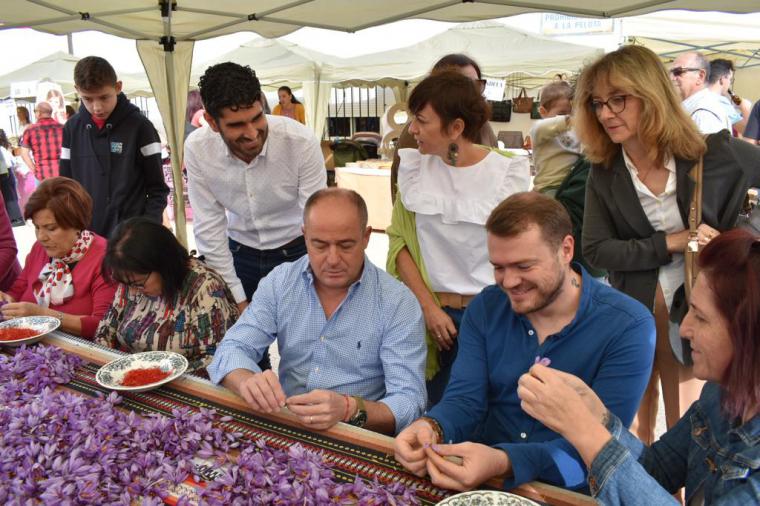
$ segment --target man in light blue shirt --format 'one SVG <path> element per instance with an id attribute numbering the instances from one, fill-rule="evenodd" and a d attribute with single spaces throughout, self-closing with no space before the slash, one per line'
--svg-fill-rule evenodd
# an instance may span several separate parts
<path id="1" fill-rule="evenodd" d="M 286 406 L 310 429 L 324 430 L 341 421 L 388 434 L 397 433 L 422 414 L 426 401 L 424 370 L 426 354 L 422 313 L 415 297 L 404 285 L 373 265 L 364 254 L 370 238 L 366 204 L 356 192 L 330 187 L 315 193 L 305 203 L 303 228 L 308 254 L 295 262 L 280 265 L 262 280 L 249 306 L 235 325 L 227 332 L 208 369 L 211 380 L 235 391 L 255 410 L 270 413 Z M 267 348 L 276 338 L 280 356 L 279 377 L 270 370 L 262 372 L 257 363 Z"/>

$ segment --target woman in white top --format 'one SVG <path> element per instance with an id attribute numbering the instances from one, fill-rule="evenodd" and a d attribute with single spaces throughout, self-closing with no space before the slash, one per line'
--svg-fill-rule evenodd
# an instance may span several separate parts
<path id="1" fill-rule="evenodd" d="M 485 222 L 492 209 L 505 198 L 514 193 L 528 190 L 530 177 L 527 159 L 508 157 L 476 143 L 489 116 L 488 105 L 471 79 L 454 70 L 444 70 L 433 74 L 415 87 L 409 99 L 409 108 L 413 115 L 409 130 L 417 142 L 418 149 L 399 149 L 398 192 L 391 225 L 387 231 L 390 239 L 387 270 L 401 279 L 414 293 L 422 307 L 428 332 L 428 360 L 426 372 L 430 406 L 439 401 L 448 380 L 451 365 L 456 355 L 458 326 L 467 303 L 486 286 L 494 282 L 487 252 Z"/>
<path id="2" fill-rule="evenodd" d="M 574 126 L 592 166 L 588 179 L 582 237 L 584 257 L 592 266 L 608 270 L 612 286 L 637 299 L 653 311 L 657 330 L 657 343 L 652 376 L 632 429 L 645 444 L 653 443 L 658 401 L 658 375 L 662 384 L 667 426 L 671 428 L 699 396 L 703 382 L 694 378 L 691 367 L 678 361 L 689 363 L 691 353 L 671 327 L 680 322 L 688 309 L 684 293 L 684 253 L 689 237 L 687 222 L 694 185 L 690 172 L 699 160 L 704 160 L 702 222 L 699 226 L 699 242 L 704 245 L 723 231 L 734 227 L 748 188 L 759 179 L 760 151 L 722 131 L 704 138 L 684 111 L 662 64 L 654 52 L 639 46 L 626 46 L 602 57 L 584 70 L 576 84 Z"/>

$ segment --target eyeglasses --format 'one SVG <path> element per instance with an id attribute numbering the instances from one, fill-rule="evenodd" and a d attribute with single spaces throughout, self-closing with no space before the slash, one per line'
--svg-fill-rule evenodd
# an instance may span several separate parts
<path id="1" fill-rule="evenodd" d="M 487 81 L 486 79 L 477 79 L 473 81 L 478 85 L 481 92 L 481 93 L 485 90 Z"/>
<path id="2" fill-rule="evenodd" d="M 598 115 L 602 112 L 604 106 L 606 106 L 612 113 L 617 114 L 623 111 L 626 105 L 626 100 L 629 95 L 617 95 L 609 98 L 605 101 L 597 100 L 590 100 L 590 108 Z"/>
<path id="3" fill-rule="evenodd" d="M 678 67 L 674 67 L 669 70 L 669 71 L 672 75 L 676 77 L 680 77 L 682 75 L 687 72 L 693 72 L 703 70 L 700 68 L 696 68 Z"/>
<path id="4" fill-rule="evenodd" d="M 124 282 L 125 285 L 129 287 L 139 289 L 143 289 L 145 286 L 152 273 L 147 273 L 144 278 L 140 281 L 134 281 Z"/>

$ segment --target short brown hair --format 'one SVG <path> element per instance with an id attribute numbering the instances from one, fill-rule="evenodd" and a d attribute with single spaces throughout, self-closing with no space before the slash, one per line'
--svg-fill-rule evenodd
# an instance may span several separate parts
<path id="1" fill-rule="evenodd" d="M 362 232 L 367 227 L 368 219 L 368 210 L 365 202 L 359 193 L 353 190 L 335 187 L 329 187 L 317 191 L 310 196 L 307 200 L 304 207 L 303 216 L 304 224 L 306 224 L 309 213 L 312 207 L 320 201 L 329 198 L 343 199 L 354 205 L 359 219 Z"/>
<path id="2" fill-rule="evenodd" d="M 59 226 L 67 229 L 84 230 L 89 226 L 92 216 L 92 199 L 81 184 L 72 179 L 61 177 L 55 177 L 44 180 L 32 194 L 25 205 L 24 214 L 25 219 L 32 219 L 37 212 L 46 209 L 50 210 Z"/>
<path id="3" fill-rule="evenodd" d="M 74 83 L 79 89 L 88 91 L 100 89 L 105 86 L 115 86 L 117 82 L 117 76 L 113 68 L 108 61 L 103 58 L 95 56 L 88 56 L 79 60 L 75 66 L 74 73 Z"/>
<path id="4" fill-rule="evenodd" d="M 521 192 L 512 195 L 500 203 L 491 213 L 485 225 L 487 232 L 499 237 L 512 237 L 527 230 L 530 225 L 536 225 L 540 230 L 545 241 L 554 248 L 558 249 L 565 237 L 572 234 L 572 223 L 570 217 L 562 204 L 552 198 L 537 192 Z"/>
<path id="5" fill-rule="evenodd" d="M 457 119 L 461 119 L 464 123 L 463 137 L 474 143 L 480 142 L 480 131 L 490 116 L 489 106 L 472 80 L 455 70 L 446 69 L 433 73 L 418 84 L 411 93 L 408 104 L 411 112 L 416 115 L 429 103 L 440 119 L 444 129 Z"/>
<path id="6" fill-rule="evenodd" d="M 573 87 L 566 81 L 554 81 L 541 88 L 540 95 L 540 105 L 545 109 L 551 109 L 552 106 L 557 100 L 564 99 L 571 101 L 573 97 Z"/>

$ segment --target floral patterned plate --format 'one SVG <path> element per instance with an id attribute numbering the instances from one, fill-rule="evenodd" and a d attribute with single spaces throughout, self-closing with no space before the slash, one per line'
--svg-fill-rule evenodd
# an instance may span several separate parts
<path id="1" fill-rule="evenodd" d="M 187 358 L 177 353 L 164 351 L 150 351 L 125 356 L 103 365 L 96 373 L 96 380 L 102 386 L 113 390 L 139 392 L 150 390 L 177 379 L 184 373 L 188 366 Z M 144 385 L 138 386 L 125 386 L 121 384 L 127 372 L 135 369 L 154 368 L 164 366 L 172 373 L 162 380 Z"/>
<path id="2" fill-rule="evenodd" d="M 46 316 L 28 316 L 7 320 L 0 323 L 0 329 L 9 328 L 28 328 L 37 331 L 37 334 L 29 337 L 11 341 L 0 341 L 0 345 L 15 347 L 25 344 L 32 344 L 42 339 L 47 334 L 58 328 L 61 324 L 60 320 L 54 317 Z"/>
<path id="3" fill-rule="evenodd" d="M 438 506 L 539 506 L 538 504 L 526 498 L 510 493 L 500 491 L 476 490 L 462 493 L 449 497 L 438 503 Z"/>

